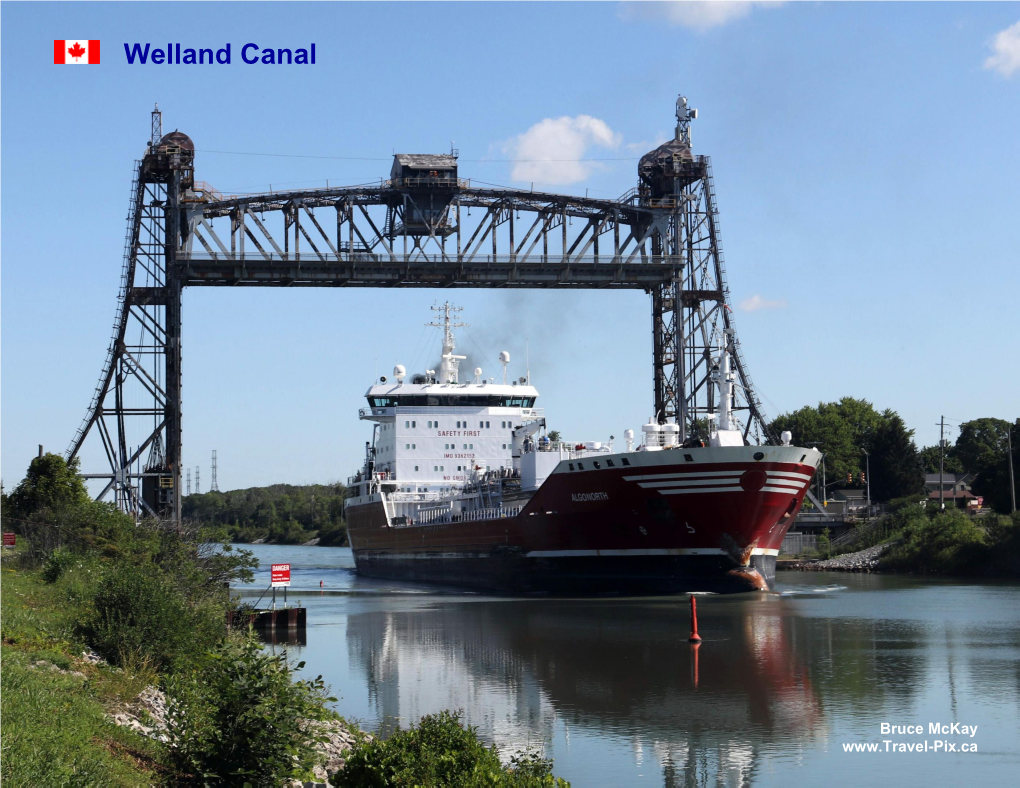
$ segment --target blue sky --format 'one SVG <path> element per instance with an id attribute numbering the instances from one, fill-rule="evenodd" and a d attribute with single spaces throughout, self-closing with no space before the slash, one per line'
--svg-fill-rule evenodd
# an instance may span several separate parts
<path id="1" fill-rule="evenodd" d="M 0 418 L 3 480 L 15 484 L 38 444 L 63 452 L 83 416 L 103 362 L 114 314 L 131 165 L 144 148 L 153 101 L 164 110 L 164 129 L 180 128 L 195 140 L 197 177 L 227 192 L 370 181 L 388 173 L 391 153 L 461 151 L 463 176 L 494 183 L 546 178 L 549 189 L 615 197 L 636 184 L 636 157 L 672 132 L 674 98 L 682 91 L 701 112 L 693 130 L 695 152 L 712 155 L 728 271 L 743 349 L 770 415 L 850 394 L 899 411 L 924 445 L 938 440 L 937 420 L 1020 416 L 1020 275 L 1020 53 L 1020 3 L 833 3 L 741 4 L 726 8 L 605 3 L 305 4 L 1 4 L 0 86 L 2 190 Z M 185 465 L 200 467 L 207 488 L 210 451 L 219 450 L 220 488 L 344 479 L 354 470 L 369 429 L 356 418 L 369 382 L 396 364 L 423 367 L 434 291 L 255 290 L 218 292 L 197 289 L 185 292 L 184 383 Z M 652 409 L 650 305 L 644 294 L 460 291 L 453 293 L 471 327 L 462 344 L 492 361 L 506 347 L 522 362 L 525 346 L 551 427 L 574 439 L 601 439 L 644 422 Z M 233 47 L 231 66 L 127 66 L 123 42 Z M 245 66 L 237 52 L 249 40 L 265 47 L 317 46 L 316 66 Z M 98 67 L 71 70 L 51 64 L 51 41 L 56 37 L 101 39 L 104 62 Z M 534 150 L 574 151 L 579 159 L 617 159 L 528 172 L 512 160 Z M 214 151 L 364 158 L 355 160 L 238 155 Z"/>

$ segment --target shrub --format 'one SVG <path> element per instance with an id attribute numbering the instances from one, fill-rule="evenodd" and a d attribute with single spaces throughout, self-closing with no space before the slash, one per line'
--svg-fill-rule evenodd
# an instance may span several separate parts
<path id="1" fill-rule="evenodd" d="M 139 566 L 119 562 L 106 568 L 94 588 L 93 595 L 77 622 L 77 632 L 101 655 L 114 664 L 147 662 L 155 670 L 174 669 L 212 647 L 223 638 L 225 621 L 221 608 L 212 604 L 194 605 L 153 566 Z"/>
<path id="2" fill-rule="evenodd" d="M 385 786 L 427 786 L 438 788 L 453 786 L 473 788 L 494 787 L 554 786 L 562 788 L 570 784 L 551 775 L 552 763 L 529 752 L 516 754 L 507 766 L 502 765 L 496 747 L 486 747 L 479 739 L 475 728 L 461 724 L 459 715 L 445 711 L 423 717 L 418 725 L 405 730 L 398 729 L 388 740 L 374 739 L 360 741 L 346 760 L 344 769 L 331 779 L 335 786 L 350 788 L 381 788 Z"/>
<path id="3" fill-rule="evenodd" d="M 900 542 L 892 546 L 882 561 L 883 568 L 908 571 L 963 574 L 978 572 L 984 567 L 988 556 L 987 538 L 983 530 L 969 517 L 961 512 L 954 510 L 939 512 L 930 517 L 924 510 L 908 511 L 893 516 L 904 524 Z"/>
<path id="4" fill-rule="evenodd" d="M 252 633 L 245 638 L 230 640 L 208 656 L 199 667 L 185 674 L 179 674 L 167 680 L 169 746 L 165 757 L 181 782 L 217 785 L 277 786 L 289 779 L 305 777 L 318 758 L 313 741 L 323 738 L 309 732 L 306 720 L 323 720 L 333 716 L 324 705 L 330 698 L 320 676 L 313 680 L 293 682 L 285 657 L 266 654 Z"/>
<path id="5" fill-rule="evenodd" d="M 59 547 L 49 554 L 44 561 L 41 574 L 43 579 L 48 583 L 54 583 L 62 577 L 66 571 L 80 562 L 80 557 L 70 550 L 64 547 Z"/>

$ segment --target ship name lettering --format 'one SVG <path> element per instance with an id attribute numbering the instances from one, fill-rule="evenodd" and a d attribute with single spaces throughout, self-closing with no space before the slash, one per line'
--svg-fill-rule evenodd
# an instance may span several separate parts
<path id="1" fill-rule="evenodd" d="M 608 493 L 604 492 L 593 492 L 589 493 L 576 493 L 571 495 L 572 502 L 604 501 L 609 499 Z"/>

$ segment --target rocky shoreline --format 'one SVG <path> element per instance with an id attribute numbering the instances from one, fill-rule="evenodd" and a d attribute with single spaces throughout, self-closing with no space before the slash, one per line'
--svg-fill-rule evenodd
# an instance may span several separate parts
<path id="1" fill-rule="evenodd" d="M 783 569 L 798 571 L 831 571 L 874 572 L 879 571 L 879 562 L 881 556 L 889 545 L 882 544 L 867 548 L 859 551 L 838 556 L 830 559 L 795 562 L 783 565 Z"/>

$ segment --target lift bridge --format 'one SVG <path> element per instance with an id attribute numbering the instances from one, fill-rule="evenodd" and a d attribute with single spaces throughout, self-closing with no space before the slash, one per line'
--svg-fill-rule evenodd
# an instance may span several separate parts
<path id="1" fill-rule="evenodd" d="M 86 416 L 66 452 L 69 460 L 77 456 L 86 440 L 100 440 L 109 468 L 82 475 L 105 482 L 97 499 L 114 499 L 119 507 L 138 516 L 180 517 L 182 458 L 182 297 L 185 287 L 309 287 L 528 288 L 644 290 L 651 298 L 653 408 L 659 422 L 676 419 L 684 440 L 714 408 L 711 375 L 722 342 L 728 342 L 737 377 L 735 407 L 750 443 L 770 443 L 765 420 L 734 331 L 719 235 L 719 221 L 709 157 L 691 153 L 691 122 L 698 113 L 679 97 L 675 137 L 644 156 L 638 164 L 638 187 L 613 200 L 477 185 L 459 176 L 456 150 L 447 155 L 395 155 L 389 178 L 372 184 L 225 196 L 195 178 L 195 144 L 178 130 L 164 135 L 158 106 L 152 114 L 151 141 L 133 169 L 117 315 L 105 363 Z"/>

